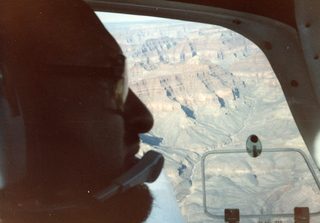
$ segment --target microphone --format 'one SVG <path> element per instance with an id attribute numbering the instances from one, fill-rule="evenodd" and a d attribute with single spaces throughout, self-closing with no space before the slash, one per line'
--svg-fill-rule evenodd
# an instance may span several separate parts
<path id="1" fill-rule="evenodd" d="M 111 185 L 105 189 L 93 195 L 91 201 L 86 200 L 82 203 L 78 204 L 73 203 L 69 203 L 58 205 L 43 205 L 39 206 L 35 205 L 34 206 L 8 207 L 0 207 L 0 215 L 6 216 L 10 216 L 19 215 L 25 213 L 33 214 L 50 213 L 54 211 L 63 211 L 68 209 L 79 208 L 85 208 L 91 205 L 96 205 L 105 201 L 116 194 L 124 192 L 129 189 L 142 183 L 146 182 L 151 183 L 155 181 L 158 177 L 163 167 L 164 161 L 164 157 L 160 153 L 153 151 L 148 151 L 141 159 L 141 160 L 130 169 L 122 175 L 113 181 Z"/>
<path id="2" fill-rule="evenodd" d="M 141 158 L 141 160 L 130 169 L 118 178 L 114 180 L 112 184 L 107 188 L 93 195 L 98 201 L 104 202 L 105 201 L 114 195 L 118 193 L 122 193 L 131 188 L 145 182 L 151 183 L 155 181 L 158 177 L 162 169 L 164 162 L 164 157 L 160 153 L 150 150 Z"/>

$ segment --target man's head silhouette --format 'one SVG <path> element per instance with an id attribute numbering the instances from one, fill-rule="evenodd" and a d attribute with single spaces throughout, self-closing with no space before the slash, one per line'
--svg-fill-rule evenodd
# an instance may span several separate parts
<path id="1" fill-rule="evenodd" d="M 26 144 L 26 174 L 23 180 L 9 185 L 4 189 L 3 202 L 9 208 L 17 205 L 30 207 L 76 202 L 80 203 L 91 199 L 89 195 L 103 189 L 135 163 L 135 155 L 139 149 L 139 134 L 149 131 L 153 124 L 152 116 L 142 103 L 127 86 L 125 67 L 125 59 L 118 44 L 103 26 L 90 7 L 80 0 L 59 0 L 55 1 L 41 0 L 30 0 L 20 1 L 2 0 L 0 4 L 0 55 L 3 78 L 3 96 L 9 103 L 13 115 L 21 115 L 24 121 Z M 144 185 L 139 185 L 120 195 L 115 196 L 101 205 L 93 205 L 93 208 L 62 210 L 39 216 L 30 213 L 18 215 L 12 218 L 30 222 L 141 222 L 148 214 L 151 207 L 152 199 L 148 190 Z"/>

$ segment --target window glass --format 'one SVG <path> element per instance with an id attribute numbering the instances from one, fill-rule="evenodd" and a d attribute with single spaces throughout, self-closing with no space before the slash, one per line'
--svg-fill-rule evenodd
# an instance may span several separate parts
<path id="1" fill-rule="evenodd" d="M 201 157 L 206 151 L 223 150 L 246 149 L 246 139 L 253 134 L 257 135 L 262 143 L 263 151 L 269 148 L 298 148 L 309 154 L 294 121 L 279 83 L 268 61 L 262 51 L 253 43 L 241 35 L 223 27 L 183 21 L 142 17 L 129 19 L 111 14 L 98 14 L 105 26 L 120 44 L 127 58 L 130 87 L 147 106 L 151 111 L 155 120 L 155 125 L 149 133 L 141 135 L 141 152 L 152 149 L 160 151 L 166 158 L 165 167 L 186 222 L 199 222 L 211 219 L 204 214 L 202 202 Z M 302 157 L 296 153 L 282 153 L 269 153 L 258 159 L 252 158 L 247 153 L 240 156 L 247 156 L 241 160 L 237 154 L 210 155 L 206 161 L 211 160 L 206 172 L 211 179 L 206 182 L 210 184 L 208 199 L 211 204 L 218 201 L 217 206 L 210 206 L 214 212 L 220 213 L 227 198 L 231 207 L 223 208 L 244 208 L 244 214 L 271 214 L 294 213 L 281 206 L 296 200 L 298 206 L 310 205 L 310 211 L 319 211 L 319 190 Z M 262 194 L 263 200 L 253 198 Z M 249 195 L 253 190 L 255 196 Z M 259 222 L 255 220 L 245 222 Z M 259 219 L 263 222 L 269 220 Z M 244 200 L 248 205 L 243 205 Z"/>

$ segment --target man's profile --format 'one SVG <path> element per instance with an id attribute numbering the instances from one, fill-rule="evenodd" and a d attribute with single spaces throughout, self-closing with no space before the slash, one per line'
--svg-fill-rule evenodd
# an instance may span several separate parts
<path id="1" fill-rule="evenodd" d="M 93 200 L 91 195 L 103 189 L 135 164 L 140 141 L 138 134 L 149 131 L 153 124 L 152 116 L 142 103 L 127 86 L 125 67 L 125 58 L 118 44 L 103 26 L 90 7 L 80 0 L 59 0 L 55 1 L 41 0 L 32 0 L 20 1 L 2 0 L 0 4 L 0 54 L 2 78 L 2 97 L 8 102 L 12 116 L 23 116 L 25 132 L 26 169 L 25 177 L 17 181 L 9 183 L 0 190 L 2 208 L 24 207 L 28 210 L 50 206 L 57 204 L 57 210 L 49 212 L 23 212 L 8 216 L 1 212 L 0 222 L 141 222 L 147 217 L 152 205 L 152 198 L 146 186 L 141 184 L 100 204 Z M 59 209 L 59 204 L 74 203 L 91 203 L 90 207 L 83 205 L 82 208 Z"/>

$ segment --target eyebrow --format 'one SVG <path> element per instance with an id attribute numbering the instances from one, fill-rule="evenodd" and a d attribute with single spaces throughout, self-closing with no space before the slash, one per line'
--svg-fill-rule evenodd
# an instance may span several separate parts
<path id="1" fill-rule="evenodd" d="M 81 76 L 104 77 L 102 78 L 114 79 L 118 80 L 124 77 L 125 69 L 125 55 L 120 54 L 110 60 L 108 66 L 82 66 L 74 65 L 52 64 L 38 64 L 34 67 L 33 67 L 32 71 L 43 72 L 49 73 L 53 75 L 64 76 L 75 76 L 73 77 Z"/>
<path id="2" fill-rule="evenodd" d="M 114 79 L 119 79 L 123 78 L 123 71 L 122 74 L 119 74 L 114 67 L 105 67 L 87 66 L 83 66 L 63 65 L 46 65 L 46 66 L 39 68 L 41 69 L 36 69 L 36 71 L 44 72 L 48 73 L 48 72 L 53 75 L 62 76 L 75 76 L 73 77 L 81 76 L 85 76 L 100 77 Z M 124 67 L 123 70 L 124 72 Z"/>

